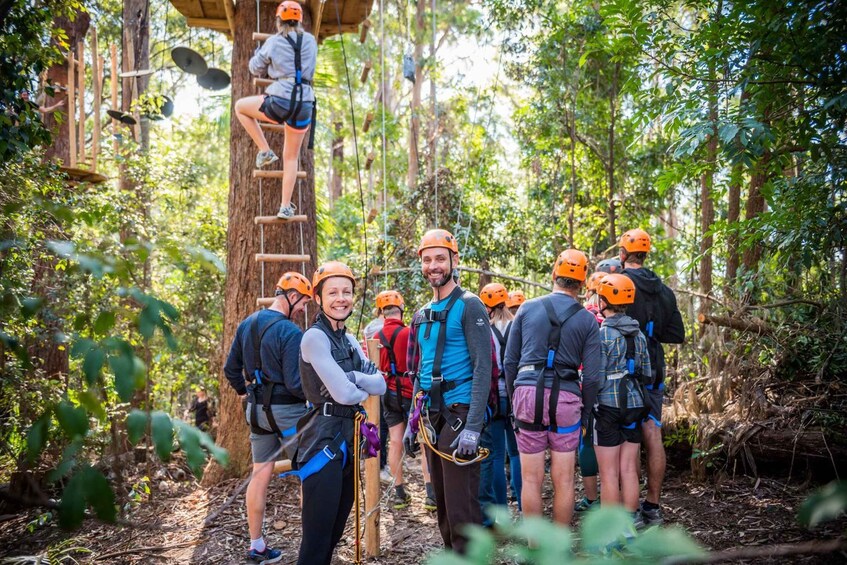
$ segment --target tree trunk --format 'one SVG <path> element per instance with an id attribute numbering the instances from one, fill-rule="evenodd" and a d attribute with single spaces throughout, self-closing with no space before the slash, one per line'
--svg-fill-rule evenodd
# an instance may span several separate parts
<path id="1" fill-rule="evenodd" d="M 423 74 L 421 63 L 423 52 L 423 45 L 425 29 L 425 16 L 426 0 L 417 0 L 414 33 L 415 82 L 412 86 L 411 106 L 410 110 L 411 116 L 409 132 L 409 156 L 407 176 L 407 185 L 410 190 L 414 190 L 417 186 L 419 170 L 419 144 L 421 97 Z"/>
<path id="2" fill-rule="evenodd" d="M 276 281 L 283 272 L 290 270 L 303 272 L 310 277 L 316 267 L 317 248 L 313 153 L 303 142 L 300 169 L 306 172 L 307 178 L 301 181 L 293 196 L 298 212 L 307 215 L 309 221 L 304 224 L 291 224 L 283 226 L 266 226 L 264 230 L 264 248 L 267 253 L 304 253 L 311 257 L 309 264 L 273 264 L 265 267 L 263 290 L 261 265 L 255 262 L 254 255 L 259 252 L 261 243 L 260 229 L 252 220 L 260 213 L 259 181 L 251 178 L 257 149 L 237 120 L 231 119 L 230 187 L 228 205 L 227 256 L 222 354 L 225 360 L 239 323 L 256 309 L 256 300 L 260 295 L 272 296 Z M 203 484 L 213 484 L 225 478 L 241 476 L 249 470 L 251 464 L 249 434 L 240 400 L 222 373 L 219 388 L 220 394 L 218 444 L 227 449 L 230 455 L 230 467 L 223 469 L 215 463 L 209 465 Z M 256 30 L 256 11 L 254 3 L 237 3 L 235 9 L 235 30 L 232 53 L 232 103 L 245 96 L 257 94 L 248 71 L 248 62 L 255 47 L 251 34 Z M 280 180 L 264 180 L 261 208 L 264 214 L 276 211 L 280 202 Z M 270 32 L 276 7 L 274 3 L 260 2 L 262 32 Z M 282 154 L 283 133 L 268 133 L 268 142 L 277 154 Z M 310 31 L 312 20 L 308 8 L 304 7 L 304 27 Z M 305 319 L 309 320 L 313 312 L 309 308 Z M 301 249 L 300 225 L 304 229 Z"/>
<path id="3" fill-rule="evenodd" d="M 616 106 L 618 90 L 618 76 L 620 69 L 620 63 L 615 63 L 612 80 L 609 100 L 610 112 L 610 119 L 608 143 L 609 143 L 608 178 L 608 205 L 609 233 L 612 245 L 617 243 L 616 230 L 616 208 L 615 199 L 616 195 L 615 180 L 615 139 L 616 117 Z"/>
<path id="4" fill-rule="evenodd" d="M 343 194 L 343 176 L 342 169 L 344 157 L 344 138 L 342 132 L 343 122 L 338 121 L 334 123 L 336 136 L 333 140 L 331 159 L 331 173 L 330 200 L 332 204 L 339 199 Z"/>
<path id="5" fill-rule="evenodd" d="M 438 116 L 436 90 L 436 79 L 435 66 L 437 61 L 436 54 L 436 36 L 435 19 L 436 1 L 432 0 L 431 5 L 431 12 L 430 16 L 433 20 L 430 39 L 429 62 L 430 96 L 431 113 L 428 140 L 429 147 L 427 165 L 427 172 L 429 177 L 434 177 L 437 167 L 437 158 Z"/>
<path id="6" fill-rule="evenodd" d="M 756 164 L 751 174 L 745 210 L 745 220 L 749 222 L 765 211 L 765 200 L 761 190 L 768 178 L 768 171 L 771 155 L 769 151 L 766 151 Z M 742 259 L 745 270 L 749 273 L 756 271 L 762 254 L 762 246 L 754 244 L 744 250 Z"/>
<path id="7" fill-rule="evenodd" d="M 739 265 L 739 240 L 737 228 L 735 224 L 739 221 L 740 215 L 740 198 L 743 169 L 741 163 L 736 163 L 732 168 L 729 181 L 727 218 L 730 228 L 727 241 L 727 248 L 726 283 L 727 291 L 732 288 L 735 282 Z"/>
<path id="8" fill-rule="evenodd" d="M 713 82 L 709 86 L 709 119 L 712 126 L 712 132 L 708 139 L 706 147 L 706 158 L 707 168 L 701 176 L 701 230 L 699 283 L 701 295 L 709 295 L 712 289 L 713 255 L 712 256 L 713 237 L 710 232 L 715 216 L 715 209 L 712 196 L 714 181 L 714 177 L 717 166 L 718 137 L 717 132 L 718 109 L 717 90 L 717 83 Z M 701 299 L 698 312 L 702 314 L 709 314 L 711 309 L 711 300 Z M 710 64 L 710 77 L 715 78 L 715 69 L 714 64 Z M 718 13 L 719 15 L 721 3 L 719 3 Z"/>

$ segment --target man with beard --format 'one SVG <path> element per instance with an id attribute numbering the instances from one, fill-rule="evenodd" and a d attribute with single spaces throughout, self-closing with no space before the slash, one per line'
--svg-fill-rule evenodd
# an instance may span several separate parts
<path id="1" fill-rule="evenodd" d="M 453 276 L 459 261 L 458 243 L 451 233 L 441 229 L 433 229 L 424 234 L 418 249 L 423 275 L 433 289 L 433 300 L 415 315 L 411 326 L 419 352 L 418 366 L 408 368 L 415 371 L 414 392 L 424 391 L 427 395 L 425 434 L 435 432 L 426 449 L 436 500 L 438 524 L 445 546 L 462 554 L 468 542 L 463 530 L 466 524 L 483 524 L 479 500 L 480 466 L 478 452 L 491 381 L 492 341 L 485 308 L 478 297 L 460 288 Z M 418 445 L 409 425 L 403 439 L 408 455 L 413 456 Z"/>
<path id="2" fill-rule="evenodd" d="M 275 300 L 269 308 L 253 313 L 239 324 L 224 369 L 225 374 L 231 386 L 246 403 L 246 419 L 251 428 L 250 438 L 253 463 L 253 473 L 246 495 L 247 517 L 251 542 L 246 560 L 252 563 L 273 563 L 281 560 L 282 552 L 265 544 L 262 532 L 267 489 L 273 473 L 273 460 L 292 457 L 296 450 L 296 443 L 288 438 L 294 435 L 296 423 L 306 413 L 305 396 L 302 389 L 299 368 L 300 345 L 303 333 L 290 319 L 302 312 L 312 297 L 312 285 L 306 277 L 297 272 L 287 272 L 278 280 Z"/>

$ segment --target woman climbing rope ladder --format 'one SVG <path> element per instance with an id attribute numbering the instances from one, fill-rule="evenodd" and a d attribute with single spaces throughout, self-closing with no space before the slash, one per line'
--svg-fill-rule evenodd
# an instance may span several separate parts
<path id="1" fill-rule="evenodd" d="M 283 166 L 282 201 L 277 217 L 287 220 L 294 216 L 295 208 L 291 201 L 296 179 L 298 156 L 304 139 L 309 131 L 314 114 L 315 97 L 311 82 L 315 71 L 317 52 L 317 44 L 314 36 L 304 31 L 302 25 L 303 15 L 301 6 L 295 1 L 288 0 L 281 3 L 276 11 L 276 27 L 278 33 L 267 39 L 250 60 L 249 69 L 254 76 L 267 76 L 275 81 L 265 89 L 267 94 L 242 98 L 235 103 L 236 116 L 260 150 L 256 158 L 256 168 L 261 168 L 278 160 L 277 156 L 270 148 L 258 121 L 285 125 L 285 140 L 283 150 Z"/>

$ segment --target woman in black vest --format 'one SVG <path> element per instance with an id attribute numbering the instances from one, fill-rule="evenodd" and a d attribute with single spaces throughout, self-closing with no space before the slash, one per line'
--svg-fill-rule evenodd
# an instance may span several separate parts
<path id="1" fill-rule="evenodd" d="M 385 381 L 375 365 L 367 360 L 354 336 L 347 334 L 344 321 L 352 314 L 355 278 L 348 266 L 336 261 L 331 261 L 318 268 L 313 277 L 314 299 L 320 308 L 316 321 L 304 334 L 301 344 L 300 375 L 305 396 L 314 406 L 310 421 L 303 425 L 296 459 L 302 483 L 302 537 L 298 565 L 329 564 L 335 547 L 342 536 L 354 499 L 353 439 L 357 432 L 355 418 L 361 409 L 360 404 L 370 395 L 385 394 Z"/>

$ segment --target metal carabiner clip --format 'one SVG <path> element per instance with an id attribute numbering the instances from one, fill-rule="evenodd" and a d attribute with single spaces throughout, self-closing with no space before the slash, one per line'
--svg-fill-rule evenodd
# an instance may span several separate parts
<path id="1" fill-rule="evenodd" d="M 478 451 L 476 456 L 472 459 L 468 460 L 464 460 L 460 459 L 457 455 L 458 449 L 455 449 L 452 454 L 453 463 L 459 466 L 468 466 L 475 463 L 479 462 L 486 458 L 487 455 L 482 453 L 481 451 Z"/>

